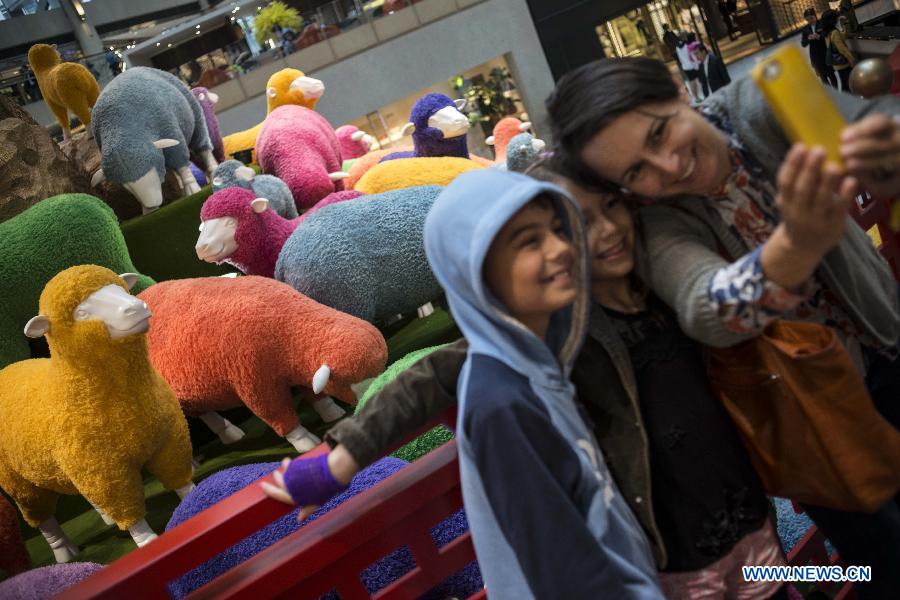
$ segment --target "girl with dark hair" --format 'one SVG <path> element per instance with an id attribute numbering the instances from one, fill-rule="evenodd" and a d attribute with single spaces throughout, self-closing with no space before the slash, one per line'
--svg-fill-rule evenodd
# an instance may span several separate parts
<path id="1" fill-rule="evenodd" d="M 649 265 L 641 277 L 674 312 L 687 335 L 712 347 L 728 347 L 759 335 L 767 324 L 778 318 L 814 321 L 833 327 L 866 375 L 869 391 L 879 410 L 896 427 L 900 422 L 900 363 L 897 359 L 900 322 L 896 280 L 863 231 L 846 214 L 861 185 L 876 197 L 891 198 L 900 188 L 900 123 L 892 116 L 900 113 L 900 100 L 889 97 L 866 101 L 833 92 L 833 99 L 850 124 L 841 135 L 841 151 L 846 170 L 826 163 L 823 149 L 790 144 L 752 81 L 737 81 L 709 97 L 696 112 L 679 99 L 678 90 L 664 65 L 648 58 L 607 59 L 586 65 L 563 77 L 547 104 L 561 168 L 584 185 L 598 189 L 624 189 L 653 201 L 641 209 Z M 851 513 L 809 506 L 805 508 L 848 563 L 873 566 L 873 582 L 856 586 L 860 598 L 890 597 L 900 586 L 900 508 L 894 501 L 874 514 Z M 738 260 L 723 259 L 721 251 Z"/>
<path id="2" fill-rule="evenodd" d="M 839 16 L 835 10 L 828 10 L 823 13 L 821 20 L 822 26 L 822 36 L 827 40 L 826 64 L 831 66 L 837 74 L 841 83 L 841 91 L 850 92 L 849 83 L 850 72 L 856 63 L 856 58 L 848 47 L 844 35 L 837 27 Z"/>

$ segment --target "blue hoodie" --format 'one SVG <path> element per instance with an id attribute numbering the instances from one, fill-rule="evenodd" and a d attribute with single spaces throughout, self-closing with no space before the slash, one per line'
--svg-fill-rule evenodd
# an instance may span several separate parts
<path id="1" fill-rule="evenodd" d="M 425 248 L 431 267 L 446 292 L 452 314 L 471 346 L 457 385 L 459 402 L 457 433 L 464 500 L 476 551 L 490 598 L 661 598 L 650 547 L 638 522 L 616 488 L 594 436 L 580 415 L 570 374 L 586 331 L 589 312 L 588 264 L 584 229 L 577 205 L 561 189 L 520 174 L 489 169 L 462 174 L 441 193 L 425 221 Z M 527 203 L 543 193 L 550 196 L 578 252 L 572 275 L 580 285 L 576 303 L 552 316 L 546 343 L 511 316 L 486 287 L 482 274 L 487 250 L 502 227 Z"/>

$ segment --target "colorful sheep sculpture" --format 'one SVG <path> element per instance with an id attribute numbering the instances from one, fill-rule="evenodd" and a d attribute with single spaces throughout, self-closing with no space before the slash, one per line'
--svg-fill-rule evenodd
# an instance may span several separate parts
<path id="1" fill-rule="evenodd" d="M 495 163 L 501 165 L 506 165 L 507 148 L 511 140 L 516 136 L 529 130 L 531 126 L 531 122 L 524 122 L 515 117 L 504 117 L 494 126 L 492 135 L 485 139 L 485 143 L 490 146 L 493 146 L 495 153 Z"/>
<path id="2" fill-rule="evenodd" d="M 460 112 L 467 103 L 463 98 L 455 101 L 443 94 L 430 93 L 416 101 L 410 115 L 410 120 L 401 131 L 404 136 L 412 133 L 414 148 L 413 152 L 396 152 L 383 158 L 381 162 L 404 158 L 453 156 L 461 158 L 469 158 L 467 143 L 467 135 L 470 125 L 467 117 Z"/>
<path id="3" fill-rule="evenodd" d="M 51 565 L 31 570 L 0 583 L 0 597 L 4 600 L 47 600 L 56 596 L 71 587 L 101 570 L 104 565 L 88 562 L 79 562 L 75 563 Z"/>
<path id="4" fill-rule="evenodd" d="M 342 171 L 341 149 L 334 131 L 326 119 L 314 111 L 301 106 L 287 105 L 275 109 L 267 118 L 260 129 L 256 146 L 258 162 L 264 173 L 275 175 L 287 183 L 299 211 L 308 209 L 332 192 L 345 190 L 342 180 L 349 175 Z"/>
<path id="5" fill-rule="evenodd" d="M 470 159 L 455 157 L 420 157 L 382 162 L 369 169 L 357 182 L 354 189 L 365 194 L 377 194 L 416 186 L 437 185 L 446 186 L 462 173 L 485 167 L 481 164 Z"/>
<path id="6" fill-rule="evenodd" d="M 344 415 L 331 396 L 351 405 L 358 401 L 350 385 L 381 374 L 387 361 L 387 346 L 380 332 L 368 323 L 315 302 L 281 282 L 262 277 L 248 276 L 235 278 L 203 278 L 166 281 L 150 287 L 139 295 L 153 313 L 148 339 L 151 362 L 173 388 L 186 414 L 199 417 L 227 444 L 243 438 L 241 430 L 214 412 L 244 405 L 302 453 L 321 443 L 300 422 L 292 401 L 291 386 L 303 386 L 304 397 L 327 423 Z"/>
<path id="7" fill-rule="evenodd" d="M 0 442 L 0 487 L 16 502 L 26 522 L 42 532 L 58 562 L 69 562 L 77 552 L 54 517 L 59 494 L 81 494 L 94 506 L 106 522 L 128 531 L 139 547 L 157 537 L 146 522 L 142 468 L 155 475 L 166 489 L 175 490 L 182 498 L 193 488 L 191 447 L 186 421 L 173 391 L 150 364 L 146 336 L 150 314 L 145 304 L 127 292 L 136 279 L 134 274 L 119 276 L 104 267 L 84 265 L 63 270 L 46 284 L 39 300 L 40 313 L 25 324 L 26 336 L 47 338 L 51 358 L 20 361 L 0 370 L 0 420 L 4 429 Z"/>
<path id="8" fill-rule="evenodd" d="M 377 142 L 374 137 L 366 133 L 355 126 L 351 125 L 345 125 L 335 129 L 335 134 L 338 140 L 340 146 L 342 159 L 344 161 L 355 159 L 367 154 Z"/>
<path id="9" fill-rule="evenodd" d="M 383 458 L 361 471 L 353 478 L 347 490 L 332 499 L 301 523 L 296 520 L 299 508 L 269 524 L 171 583 L 168 590 L 174 599 L 183 598 L 233 568 L 324 515 L 350 499 L 372 487 L 407 466 L 404 461 L 393 458 Z M 196 490 L 179 505 L 166 527 L 168 531 L 227 497 L 250 485 L 280 467 L 279 463 L 260 463 L 235 467 L 216 473 L 199 484 Z M 371 596 L 415 567 L 415 562 L 408 548 L 400 548 L 358 573 L 366 589 Z M 483 583 L 477 563 L 474 561 L 433 589 L 418 596 L 423 600 L 441 600 L 451 598 L 466 598 L 482 589 Z M 465 513 L 460 509 L 432 528 L 432 535 L 436 546 L 442 548 L 465 533 L 468 529 Z M 337 600 L 337 595 L 333 592 L 324 596 L 322 600 Z M 347 576 L 355 576 L 348 571 Z"/>
<path id="10" fill-rule="evenodd" d="M 506 169 L 510 171 L 523 172 L 539 158 L 546 145 L 544 141 L 533 137 L 530 133 L 521 133 L 513 138 L 508 145 L 506 153 Z"/>
<path id="11" fill-rule="evenodd" d="M 30 559 L 24 544 L 15 510 L 4 496 L 0 495 L 0 570 L 3 570 L 8 577 L 15 575 L 30 568 Z"/>
<path id="12" fill-rule="evenodd" d="M 55 47 L 45 44 L 36 44 L 31 47 L 28 54 L 28 61 L 37 80 L 38 86 L 47 105 L 61 127 L 65 139 L 70 138 L 70 124 L 68 112 L 74 113 L 87 129 L 90 136 L 91 111 L 97 100 L 100 93 L 98 82 L 88 69 L 80 64 L 72 62 L 60 63 L 60 56 Z"/>
<path id="13" fill-rule="evenodd" d="M 332 193 L 303 214 L 291 220 L 285 219 L 272 210 L 267 198 L 258 198 L 252 191 L 241 188 L 234 187 L 221 190 L 208 197 L 201 209 L 200 235 L 195 248 L 199 259 L 210 262 L 231 264 L 246 274 L 274 277 L 275 264 L 285 242 L 302 222 L 321 208 L 334 203 L 361 197 L 362 193 L 354 191 L 344 191 Z"/>
<path id="14" fill-rule="evenodd" d="M 191 89 L 191 92 L 199 102 L 202 109 L 207 129 L 213 148 L 213 156 L 220 163 L 225 160 L 223 141 L 220 130 L 218 119 L 215 113 L 215 105 L 219 100 L 218 95 L 210 91 L 204 87 L 196 87 Z"/>
<path id="15" fill-rule="evenodd" d="M 62 270 L 78 264 L 98 264 L 120 273 L 137 271 L 132 262 L 116 217 L 111 208 L 95 197 L 83 194 L 65 194 L 46 199 L 0 225 L 0 369 L 12 363 L 30 358 L 31 354 L 27 338 L 22 333 L 22 325 L 38 311 L 39 299 L 45 283 Z M 154 282 L 151 278 L 141 277 L 137 289 L 143 289 Z"/>
<path id="16" fill-rule="evenodd" d="M 425 217 L 442 188 L 438 186 L 424 186 L 400 190 L 339 203 L 321 209 L 304 221 L 285 242 L 275 267 L 275 277 L 318 302 L 368 321 L 386 321 L 395 316 L 422 307 L 426 312 L 428 303 L 442 294 L 425 258 L 422 237 Z"/>
<path id="17" fill-rule="evenodd" d="M 299 216 L 297 208 L 288 186 L 280 179 L 272 175 L 258 174 L 253 169 L 234 159 L 231 159 L 219 164 L 212 176 L 212 187 L 213 193 L 229 187 L 239 187 L 252 191 L 256 197 L 262 197 L 268 199 L 271 208 L 279 215 L 287 219 L 293 219 Z"/>
<path id="18" fill-rule="evenodd" d="M 324 93 L 324 85 L 322 81 L 305 76 L 303 72 L 296 69 L 288 68 L 277 72 L 269 78 L 266 89 L 267 115 L 280 106 L 289 105 L 297 105 L 313 110 Z M 252 162 L 257 163 L 255 148 L 258 135 L 263 122 L 249 129 L 231 134 L 223 138 L 224 150 L 227 159 L 234 158 L 234 154 L 242 150 L 253 149 Z"/>
<path id="19" fill-rule="evenodd" d="M 162 70 L 145 67 L 134 67 L 115 77 L 102 91 L 92 111 L 92 129 L 101 153 L 102 168 L 93 175 L 92 186 L 105 179 L 121 184 L 137 198 L 145 213 L 158 209 L 163 199 L 161 187 L 167 168 L 174 170 L 186 196 L 201 190 L 189 167 L 191 151 L 201 157 L 207 173 L 211 174 L 217 165 L 201 105 L 184 83 L 175 76 Z"/>

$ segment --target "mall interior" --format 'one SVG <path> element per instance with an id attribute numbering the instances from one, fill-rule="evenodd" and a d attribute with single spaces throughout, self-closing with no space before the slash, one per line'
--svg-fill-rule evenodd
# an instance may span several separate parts
<path id="1" fill-rule="evenodd" d="M 466 512 L 473 489 L 460 479 L 455 385 L 438 376 L 440 352 L 465 374 L 453 296 L 443 293 L 426 255 L 427 208 L 470 171 L 532 171 L 539 180 L 562 153 L 553 136 L 563 101 L 547 102 L 568 73 L 600 59 L 650 58 L 697 114 L 705 110 L 699 90 L 687 83 L 683 47 L 704 46 L 736 85 L 769 58 L 798 47 L 810 83 L 808 36 L 818 31 L 808 16 L 831 14 L 854 59 L 849 77 L 853 100 L 900 110 L 900 0 L 0 0 L 0 598 L 527 598 L 488 584 L 479 567 L 485 547 Z M 850 566 L 803 500 L 766 489 L 778 558 L 790 567 Z M 647 458 L 647 430 L 668 453 L 685 436 L 673 426 L 653 432 L 641 424 L 632 376 L 616 360 L 636 361 L 616 334 L 598 373 L 621 377 L 623 406 L 578 413 L 610 440 L 641 439 Z M 850 200 L 865 248 L 887 275 L 878 281 L 892 296 L 900 270 L 900 203 L 858 189 Z M 593 441 L 568 439 L 581 469 L 571 485 L 575 497 L 605 472 L 628 476 L 658 467 L 625 441 L 597 460 Z M 853 579 L 823 579 L 779 587 L 775 598 L 889 598 L 853 589 Z M 306 474 L 311 489 L 331 491 L 303 508 L 283 475 L 300 455 L 324 470 Z M 603 199 L 629 198 L 628 227 L 653 200 L 608 177 L 587 192 Z M 508 525 L 504 544 L 542 532 L 566 548 L 568 536 L 546 511 L 537 520 Z M 827 304 L 830 291 L 799 284 L 774 290 L 748 280 L 741 292 L 777 302 L 807 294 Z M 705 530 L 704 544 L 736 543 L 741 511 L 729 504 Z M 729 184 L 764 170 L 728 130 Z M 341 482 L 329 460 L 353 438 L 368 459 Z M 634 493 L 625 512 L 659 545 L 647 495 Z M 816 271 L 851 288 L 868 282 L 852 264 Z M 884 127 L 883 153 L 900 165 L 900 115 Z M 404 422 L 404 436 L 374 435 L 380 424 L 372 405 Z M 673 210 L 672 248 L 701 218 Z M 64 300 L 66 329 L 86 333 L 74 352 L 55 336 Z M 572 387 L 557 355 L 554 368 L 553 393 Z M 731 261 L 720 241 L 696 262 Z M 613 492 L 583 511 L 585 520 L 609 508 Z M 900 455 L 881 480 L 900 488 Z M 877 364 L 863 343 L 846 362 Z M 772 182 L 742 193 L 774 201 Z M 676 183 L 691 182 L 700 159 L 678 158 L 690 167 Z M 634 598 L 694 598 L 655 589 Z M 491 326 L 527 328 L 499 312 Z M 437 414 L 402 402 L 411 397 L 429 400 Z M 682 314 L 664 312 L 684 340 Z M 712 85 L 711 61 L 692 66 Z M 752 490 L 741 489 L 721 502 L 739 504 Z M 900 436 L 892 429 L 882 448 L 900 448 Z M 540 598 L 596 597 L 532 591 Z M 499 308 L 490 288 L 477 301 Z M 153 443 L 161 448 L 151 457 L 134 454 Z M 763 271 L 762 251 L 752 250 L 753 267 Z M 96 281 L 91 294 L 63 294 Z M 681 357 L 681 337 L 664 354 Z M 488 268 L 473 263 L 465 267 L 480 278 Z M 653 298 L 638 276 L 624 277 Z M 515 511 L 520 501 L 506 498 L 504 510 Z M 516 564 L 505 545 L 495 554 Z M 897 175 L 886 165 L 882 182 Z M 697 350 L 708 360 L 713 344 Z M 574 589 L 558 574 L 560 589 Z M 523 506 L 536 494 L 521 492 Z"/>

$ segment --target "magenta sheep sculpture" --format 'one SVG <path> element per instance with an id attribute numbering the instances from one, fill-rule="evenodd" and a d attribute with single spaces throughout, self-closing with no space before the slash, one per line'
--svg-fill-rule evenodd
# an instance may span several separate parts
<path id="1" fill-rule="evenodd" d="M 334 131 L 326 119 L 314 111 L 298 105 L 284 105 L 273 110 L 262 125 L 256 143 L 257 160 L 264 173 L 275 175 L 284 181 L 290 189 L 298 209 L 308 209 L 330 194 L 344 189 L 343 180 L 349 175 L 342 171 L 341 148 Z"/>

